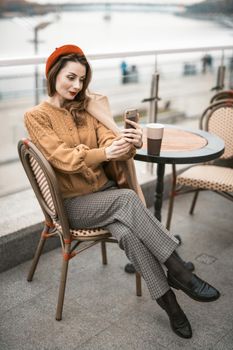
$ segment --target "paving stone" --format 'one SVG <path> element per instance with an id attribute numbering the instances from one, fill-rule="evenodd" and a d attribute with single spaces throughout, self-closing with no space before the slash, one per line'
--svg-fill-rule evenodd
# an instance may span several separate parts
<path id="1" fill-rule="evenodd" d="M 212 350 L 232 350 L 233 348 L 233 329 L 231 329 L 229 333 L 222 337 L 220 341 L 215 344 Z"/>
<path id="2" fill-rule="evenodd" d="M 191 217 L 185 213 L 189 200 L 183 196 L 177 197 L 176 208 L 177 213 L 173 219 L 174 232 L 181 234 L 183 242 L 178 251 L 186 258 L 195 262 L 196 273 L 220 290 L 221 296 L 218 301 L 211 303 L 199 303 L 192 300 L 181 291 L 175 291 L 178 300 L 190 321 L 193 329 L 193 338 L 189 340 L 178 338 L 170 328 L 169 321 L 164 311 L 159 308 L 156 302 L 151 300 L 144 282 L 142 297 L 135 297 L 135 276 L 124 273 L 124 267 L 128 260 L 117 245 L 108 245 L 108 266 L 103 266 L 101 260 L 100 247 L 96 246 L 84 252 L 70 261 L 62 322 L 55 321 L 55 315 L 61 267 L 61 249 L 56 249 L 42 256 L 32 283 L 25 281 L 31 260 L 1 274 L 0 294 L 1 293 L 0 350 L 93 350 L 152 350 L 181 350 L 232 350 L 233 310 L 233 300 L 232 296 L 233 284 L 232 265 L 233 247 L 232 224 L 232 206 L 224 206 L 222 197 L 206 192 L 200 197 L 196 214 Z M 206 207 L 211 220 L 207 220 L 205 213 Z M 165 218 L 167 202 L 163 210 L 163 218 Z M 221 219 L 219 214 L 220 210 L 224 212 Z"/>
<path id="3" fill-rule="evenodd" d="M 45 293 L 33 298 L 29 301 L 20 306 L 16 307 L 3 315 L 0 322 L 1 331 L 4 336 L 0 343 L 1 350 L 12 349 L 21 349 L 25 350 L 32 349 L 40 350 L 41 348 L 48 349 L 74 349 L 78 344 L 86 341 L 110 325 L 102 318 L 98 317 L 93 313 L 88 312 L 81 304 L 76 304 L 72 301 L 66 300 L 66 310 L 63 316 L 63 320 L 59 322 L 55 320 L 56 298 L 54 298 L 55 290 L 51 289 Z"/>
<path id="4" fill-rule="evenodd" d="M 111 349 L 116 350 L 155 350 L 163 350 L 166 348 L 157 342 L 158 336 L 158 330 L 150 328 L 141 327 L 129 322 L 127 319 L 121 321 L 121 323 L 114 324 L 87 342 L 76 348 L 75 350 L 93 350 L 91 349 L 100 350 L 107 350 Z"/>
<path id="5" fill-rule="evenodd" d="M 0 293 L 2 297 L 0 300 L 0 308 L 2 313 L 22 303 L 40 293 L 54 286 L 58 287 L 60 279 L 61 267 L 61 253 L 60 249 L 56 249 L 51 252 L 43 254 L 41 257 L 38 265 L 32 282 L 27 282 L 27 277 L 32 261 L 30 261 L 21 264 L 11 269 L 1 273 L 1 279 L 5 282 L 0 284 Z"/>
<path id="6" fill-rule="evenodd" d="M 207 254 L 201 254 L 194 259 L 202 263 L 209 265 L 213 263 L 217 260 L 217 258 L 209 255 Z"/>

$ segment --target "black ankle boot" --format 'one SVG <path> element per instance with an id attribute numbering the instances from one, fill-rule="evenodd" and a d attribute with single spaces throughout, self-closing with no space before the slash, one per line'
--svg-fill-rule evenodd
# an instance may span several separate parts
<path id="1" fill-rule="evenodd" d="M 175 333 L 179 336 L 187 339 L 192 337 L 192 331 L 191 326 L 187 318 L 177 301 L 175 295 L 171 289 L 161 297 L 160 298 L 156 300 L 160 307 L 165 310 L 169 318 L 171 327 L 174 332 Z"/>

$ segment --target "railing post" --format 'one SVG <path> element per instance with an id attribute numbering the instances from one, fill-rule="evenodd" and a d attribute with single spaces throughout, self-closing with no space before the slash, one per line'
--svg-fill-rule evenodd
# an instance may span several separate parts
<path id="1" fill-rule="evenodd" d="M 151 123 L 155 123 L 157 122 L 158 106 L 158 101 L 161 99 L 158 97 L 159 87 L 159 73 L 157 67 L 157 55 L 155 55 L 155 73 L 152 74 L 151 84 L 150 99 L 149 98 L 150 102 L 149 120 Z"/>
<path id="2" fill-rule="evenodd" d="M 220 66 L 218 67 L 217 74 L 217 79 L 216 86 L 211 89 L 212 90 L 216 90 L 218 91 L 223 89 L 225 85 L 225 76 L 226 66 L 224 64 L 224 50 L 222 50 L 222 54 Z"/>
<path id="3" fill-rule="evenodd" d="M 158 95 L 159 89 L 159 73 L 157 69 L 157 55 L 155 55 L 155 73 L 152 74 L 151 85 L 150 97 L 149 99 L 150 103 L 149 118 L 149 122 L 151 123 L 155 123 L 157 122 L 158 106 L 158 102 L 160 99 Z M 152 163 L 148 163 L 147 168 L 148 171 L 152 174 L 153 172 L 154 164 Z"/>
<path id="4" fill-rule="evenodd" d="M 152 74 L 151 84 L 150 103 L 149 121 L 152 123 L 156 123 L 157 122 L 158 104 L 159 96 L 158 98 L 159 82 L 159 74 L 156 70 L 156 72 Z"/>

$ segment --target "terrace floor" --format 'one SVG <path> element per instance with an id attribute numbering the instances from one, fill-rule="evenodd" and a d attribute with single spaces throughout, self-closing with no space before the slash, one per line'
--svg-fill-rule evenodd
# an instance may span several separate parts
<path id="1" fill-rule="evenodd" d="M 222 298 L 212 303 L 199 303 L 192 300 L 180 291 L 175 292 L 179 301 L 190 321 L 193 329 L 193 339 L 185 340 L 178 337 L 171 331 L 167 316 L 150 297 L 144 281 L 142 297 L 135 297 L 135 277 L 124 272 L 124 266 L 128 261 L 123 252 L 115 245 L 108 245 L 108 266 L 102 266 L 100 256 L 100 247 L 96 246 L 84 252 L 78 257 L 71 260 L 70 264 L 62 322 L 56 322 L 55 316 L 61 261 L 61 252 L 59 248 L 43 254 L 32 283 L 27 283 L 26 278 L 31 262 L 30 260 L 0 274 L 1 281 L 0 288 L 0 350 L 108 350 L 112 349 L 131 350 L 193 349 L 208 350 L 233 350 L 233 344 L 233 232 L 232 203 L 214 193 L 206 192 L 200 195 L 194 216 L 189 216 L 188 209 L 191 195 L 181 196 L 176 199 L 172 227 L 173 232 L 182 236 L 182 243 L 178 250 L 183 258 L 193 261 L 196 268 L 196 273 L 220 290 Z M 164 201 L 163 217 L 166 217 L 167 201 Z"/>

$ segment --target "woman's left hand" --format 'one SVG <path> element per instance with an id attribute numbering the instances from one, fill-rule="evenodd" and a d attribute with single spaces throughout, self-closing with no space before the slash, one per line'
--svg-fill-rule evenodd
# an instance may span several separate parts
<path id="1" fill-rule="evenodd" d="M 126 128 L 121 131 L 123 138 L 128 142 L 132 144 L 137 148 L 141 148 L 143 143 L 142 139 L 143 133 L 141 126 L 137 123 L 131 120 L 127 119 L 125 121 L 133 127 L 131 128 Z"/>

